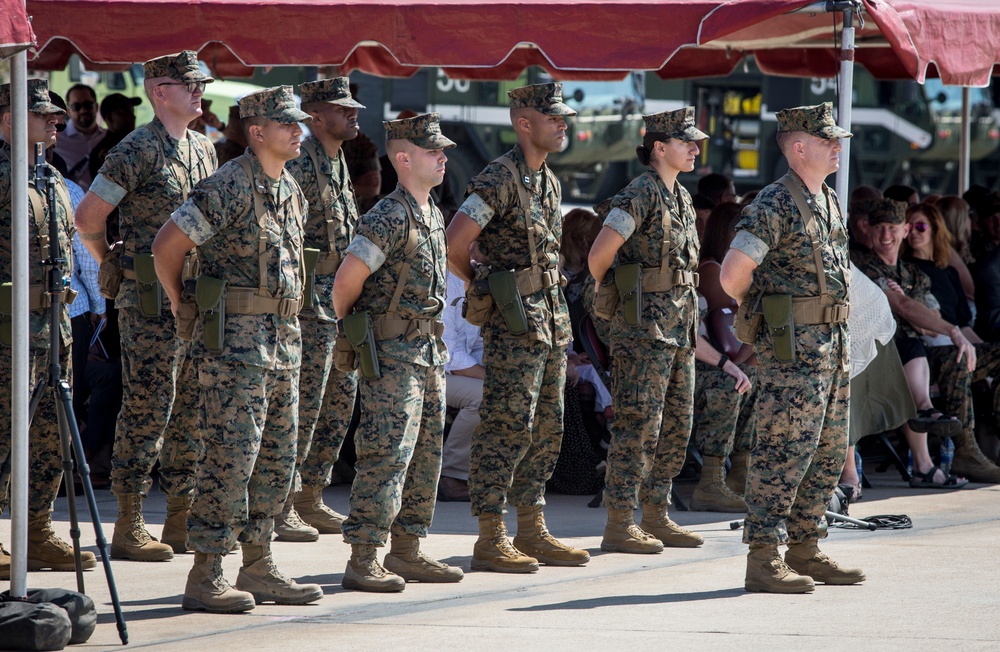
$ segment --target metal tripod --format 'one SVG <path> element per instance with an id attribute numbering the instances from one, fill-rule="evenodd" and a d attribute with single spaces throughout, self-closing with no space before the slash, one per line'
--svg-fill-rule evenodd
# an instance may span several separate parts
<path id="1" fill-rule="evenodd" d="M 80 548 L 80 531 L 73 484 L 74 454 L 78 463 L 77 470 L 82 483 L 90 512 L 114 610 L 118 632 L 123 645 L 128 643 L 128 635 L 110 562 L 109 546 L 104 535 L 82 443 L 72 404 L 72 395 L 69 383 L 63 379 L 60 362 L 61 346 L 61 321 L 64 293 L 67 283 L 63 270 L 66 260 L 62 255 L 59 244 L 59 228 L 56 211 L 55 182 L 51 169 L 46 163 L 43 143 L 36 143 L 34 172 L 36 190 L 45 194 L 48 211 L 49 257 L 41 263 L 46 270 L 46 294 L 50 297 L 49 316 L 49 362 L 46 374 L 34 388 L 30 399 L 29 414 L 33 418 L 44 391 L 51 390 L 55 402 L 60 438 L 64 482 L 68 505 L 78 591 L 85 593 Z"/>

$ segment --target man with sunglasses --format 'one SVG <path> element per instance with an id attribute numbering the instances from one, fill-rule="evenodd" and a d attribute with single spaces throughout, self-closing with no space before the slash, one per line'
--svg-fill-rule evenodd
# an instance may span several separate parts
<path id="1" fill-rule="evenodd" d="M 122 350 L 123 404 L 118 417 L 112 465 L 112 492 L 117 496 L 119 509 L 110 553 L 116 558 L 143 561 L 166 560 L 187 549 L 186 519 L 191 503 L 200 446 L 197 417 L 198 385 L 189 354 L 189 344 L 176 336 L 174 320 L 166 297 L 151 271 L 151 246 L 157 231 L 186 198 L 193 186 L 216 171 L 217 157 L 210 139 L 186 128 L 201 112 L 201 97 L 206 84 L 215 80 L 201 71 L 195 52 L 185 51 L 156 58 L 144 63 L 145 91 L 156 117 L 149 124 L 132 132 L 111 150 L 75 214 L 81 241 L 101 264 L 104 278 L 121 278 L 117 291 L 111 282 L 101 289 L 117 300 Z M 167 516 L 160 543 L 146 531 L 140 503 L 151 487 L 150 473 L 159 456 L 160 487 L 167 496 Z M 122 241 L 111 251 L 105 234 L 108 217 L 117 207 Z"/>
<path id="2" fill-rule="evenodd" d="M 89 156 L 95 145 L 103 139 L 107 130 L 101 126 L 98 120 L 98 106 L 96 94 L 93 88 L 84 84 L 76 84 L 69 89 L 66 98 L 69 121 L 64 132 L 59 135 L 55 150 L 67 163 L 67 177 L 80 185 L 84 190 L 88 189 L 93 177 L 89 169 Z"/>

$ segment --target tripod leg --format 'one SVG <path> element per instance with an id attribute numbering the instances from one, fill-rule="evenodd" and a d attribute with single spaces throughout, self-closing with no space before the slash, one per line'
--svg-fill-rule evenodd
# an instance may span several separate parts
<path id="1" fill-rule="evenodd" d="M 104 535 L 93 487 L 90 479 L 89 466 L 86 461 L 82 442 L 72 406 L 72 395 L 69 383 L 61 379 L 59 386 L 60 414 L 65 416 L 74 452 L 80 462 L 78 468 L 95 531 L 96 541 L 101 555 L 120 638 L 123 645 L 128 644 L 128 634 L 110 562 L 110 552 L 109 545 Z"/>
<path id="2" fill-rule="evenodd" d="M 53 386 L 53 391 L 56 395 L 55 399 L 62 455 L 63 477 L 62 481 L 65 488 L 70 519 L 70 533 L 74 555 L 75 569 L 77 580 L 77 585 L 79 593 L 85 593 L 80 546 L 80 531 L 75 498 L 75 492 L 73 480 L 74 463 L 71 448 L 69 431 L 67 421 L 67 414 L 64 407 L 59 400 L 58 389 Z"/>
<path id="3" fill-rule="evenodd" d="M 854 524 L 872 531 L 877 530 L 877 524 L 854 518 L 828 510 L 825 515 L 828 520 L 840 520 Z"/>

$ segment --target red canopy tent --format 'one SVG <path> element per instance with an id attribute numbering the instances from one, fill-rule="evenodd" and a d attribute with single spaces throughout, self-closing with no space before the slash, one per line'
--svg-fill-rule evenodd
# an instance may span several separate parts
<path id="1" fill-rule="evenodd" d="M 34 44 L 35 40 L 26 13 L 23 0 L 0 0 L 0 59 L 4 59 Z"/>
<path id="2" fill-rule="evenodd" d="M 615 78 L 631 70 L 657 70 L 665 77 L 726 75 L 746 53 L 754 53 L 763 71 L 784 74 L 834 75 L 836 71 L 835 20 L 830 14 L 789 13 L 812 4 L 807 0 L 505 0 L 487 4 L 471 0 L 27 0 L 41 44 L 31 66 L 39 68 L 62 68 L 73 52 L 94 64 L 136 63 L 172 50 L 197 49 L 221 76 L 247 74 L 247 66 L 334 65 L 385 76 L 407 76 L 421 66 L 443 66 L 453 77 L 512 78 L 529 65 L 541 65 L 558 78 Z M 878 76 L 924 78 L 929 69 L 947 84 L 985 86 L 1000 58 L 1000 2 L 985 0 L 864 0 L 866 24 L 858 30 L 858 60 Z"/>

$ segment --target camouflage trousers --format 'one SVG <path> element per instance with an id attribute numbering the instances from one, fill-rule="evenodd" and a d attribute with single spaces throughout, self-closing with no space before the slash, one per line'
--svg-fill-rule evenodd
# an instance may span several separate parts
<path id="1" fill-rule="evenodd" d="M 302 362 L 299 386 L 299 427 L 295 473 L 293 479 L 292 492 L 300 492 L 303 485 L 325 487 L 330 484 L 333 465 L 338 457 L 352 417 L 357 388 L 357 372 L 345 374 L 332 367 L 336 332 L 336 323 L 310 319 L 301 319 L 302 347 Z"/>
<path id="2" fill-rule="evenodd" d="M 159 457 L 159 476 L 161 489 L 168 496 L 188 495 L 193 491 L 196 468 L 202 451 L 197 416 L 198 394 L 195 367 L 190 355 L 190 344 L 176 337 L 174 319 L 167 309 L 158 317 L 146 317 L 135 307 L 122 307 L 118 313 L 121 339 L 123 398 L 117 422 L 112 465 L 112 492 L 117 495 L 140 493 L 146 496 L 151 486 L 150 472 Z"/>
<path id="3" fill-rule="evenodd" d="M 356 475 L 351 492 L 349 514 L 342 527 L 344 540 L 350 544 L 385 545 L 389 533 L 425 537 L 432 522 L 440 471 L 445 409 L 445 380 L 442 366 L 424 366 L 383 357 L 380 361 L 381 377 L 374 379 L 360 378 L 361 421 L 355 437 L 357 454 Z"/>
<path id="4" fill-rule="evenodd" d="M 358 372 L 343 373 L 331 366 L 327 378 L 321 406 L 313 429 L 312 442 L 307 455 L 298 468 L 298 473 L 304 486 L 329 486 L 333 467 L 339 456 L 353 417 L 358 390 Z M 304 365 L 306 357 L 304 353 L 303 357 Z"/>
<path id="5" fill-rule="evenodd" d="M 503 514 L 508 498 L 515 507 L 544 505 L 545 485 L 551 476 L 558 458 L 562 441 L 566 363 L 566 349 L 562 346 L 553 347 L 535 340 L 496 336 L 484 327 L 484 361 L 485 375 L 480 413 L 481 420 L 473 434 L 470 456 L 469 487 L 473 515 Z"/>
<path id="6" fill-rule="evenodd" d="M 229 551 L 238 536 L 241 542 L 258 545 L 270 541 L 273 531 L 273 519 L 282 509 L 290 488 L 295 458 L 298 427 L 298 369 L 268 370 L 258 367 L 218 361 L 200 360 L 198 367 L 200 394 L 200 417 L 205 453 L 196 475 L 197 488 L 188 521 L 189 541 L 193 550 L 221 555 Z"/>
<path id="7" fill-rule="evenodd" d="M 738 365 L 751 381 L 751 388 L 742 396 L 735 391 L 735 378 L 714 366 L 698 361 L 695 366 L 694 439 L 696 446 L 704 456 L 725 457 L 732 453 L 750 451 L 755 437 L 755 408 L 757 392 L 756 366 L 744 364 Z"/>
<path id="8" fill-rule="evenodd" d="M 694 349 L 677 347 L 653 340 L 623 338 L 612 340 L 612 391 L 615 419 L 611 427 L 612 437 L 608 453 L 604 502 L 609 509 L 635 509 L 639 503 L 660 506 L 669 505 L 673 479 L 683 467 L 693 422 L 694 375 Z"/>
<path id="9" fill-rule="evenodd" d="M 28 514 L 36 515 L 50 512 L 62 478 L 62 452 L 57 417 L 56 399 L 51 388 L 45 387 L 29 428 L 28 471 Z M 10 504 L 10 468 L 4 465 L 13 462 L 10 458 L 12 446 L 12 389 L 11 349 L 0 345 L 0 469 L 4 477 L 0 481 L 0 515 Z M 48 351 L 33 351 L 29 356 L 29 395 L 39 381 L 46 378 L 49 362 Z M 61 353 L 62 378 L 72 385 L 72 375 L 70 346 L 65 344 Z"/>
<path id="10" fill-rule="evenodd" d="M 751 452 L 745 496 L 748 507 L 743 542 L 755 546 L 774 546 L 786 543 L 796 544 L 826 536 L 825 512 L 844 465 L 848 443 L 849 404 L 850 394 L 849 373 L 831 365 L 813 366 L 800 361 L 788 364 L 776 361 L 768 346 L 758 351 L 758 393 L 756 409 L 757 441 Z"/>
<path id="11" fill-rule="evenodd" d="M 989 377 L 996 379 L 1000 376 L 1000 342 L 983 342 L 975 345 L 977 357 L 977 365 L 975 371 L 969 373 L 964 358 L 961 362 L 957 360 L 958 349 L 953 346 L 926 347 L 932 382 L 937 381 L 940 390 L 943 409 L 946 414 L 957 417 L 962 423 L 962 433 L 955 438 L 956 445 L 975 437 L 975 413 L 972 392 L 972 384 L 976 378 Z M 994 379 L 994 387 L 998 383 Z"/>

